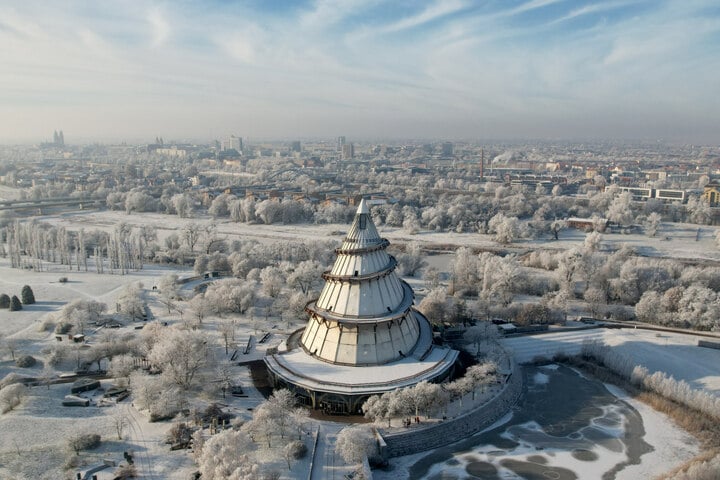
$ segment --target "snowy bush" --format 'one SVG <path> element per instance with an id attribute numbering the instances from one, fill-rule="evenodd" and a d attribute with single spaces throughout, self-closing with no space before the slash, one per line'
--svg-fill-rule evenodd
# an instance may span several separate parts
<path id="1" fill-rule="evenodd" d="M 173 425 L 170 429 L 166 435 L 165 443 L 173 445 L 184 444 L 188 444 L 192 438 L 193 430 L 184 422 L 180 422 Z"/>
<path id="2" fill-rule="evenodd" d="M 17 367 L 24 368 L 29 368 L 33 366 L 37 363 L 36 359 L 33 356 L 29 355 L 21 355 L 16 359 L 15 363 Z"/>
<path id="3" fill-rule="evenodd" d="M 12 410 L 19 405 L 27 394 L 27 388 L 24 384 L 17 383 L 6 386 L 0 390 L 0 413 L 6 413 Z"/>
<path id="4" fill-rule="evenodd" d="M 65 321 L 61 321 L 56 324 L 55 329 L 55 333 L 58 334 L 65 334 L 69 333 L 72 329 L 73 328 L 73 324 Z"/>
<path id="5" fill-rule="evenodd" d="M 47 315 L 38 323 L 37 332 L 45 332 L 53 330 L 55 325 L 55 321 L 53 316 Z"/>
<path id="6" fill-rule="evenodd" d="M 25 376 L 13 372 L 6 375 L 0 382 L 0 390 L 7 386 L 18 383 L 22 382 Z"/>
<path id="7" fill-rule="evenodd" d="M 117 480 L 125 480 L 127 479 L 138 478 L 138 474 L 136 466 L 132 464 L 123 464 L 116 469 L 114 473 L 114 478 Z"/>
<path id="8" fill-rule="evenodd" d="M 299 440 L 295 440 L 288 443 L 284 448 L 286 454 L 289 458 L 296 459 L 300 459 L 305 457 L 307 453 L 307 447 L 303 441 Z"/>
<path id="9" fill-rule="evenodd" d="M 656 393 L 661 396 L 716 418 L 720 420 L 720 399 L 711 393 L 703 390 L 695 390 L 686 382 L 682 380 L 677 380 L 663 372 L 655 372 L 651 374 L 645 366 L 635 365 L 630 357 L 619 353 L 615 350 L 609 348 L 601 342 L 584 342 L 582 350 L 582 355 L 587 358 L 593 358 L 599 361 L 611 370 L 645 390 Z"/>
<path id="10" fill-rule="evenodd" d="M 82 433 L 71 436 L 67 441 L 67 447 L 77 455 L 79 455 L 80 451 L 94 449 L 100 446 L 101 442 L 101 436 L 97 434 Z"/>

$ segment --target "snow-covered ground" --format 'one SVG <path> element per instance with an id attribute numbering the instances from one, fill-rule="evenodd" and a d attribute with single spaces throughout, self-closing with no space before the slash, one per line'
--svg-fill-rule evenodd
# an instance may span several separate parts
<path id="1" fill-rule="evenodd" d="M 308 239 L 341 241 L 350 225 L 340 224 L 255 225 L 233 222 L 227 219 L 212 220 L 209 216 L 203 215 L 192 218 L 180 218 L 176 216 L 156 213 L 127 214 L 122 211 L 97 211 L 64 212 L 60 214 L 34 217 L 38 221 L 43 221 L 70 229 L 93 228 L 109 231 L 121 222 L 134 226 L 150 225 L 156 228 L 161 243 L 167 235 L 177 232 L 189 222 L 204 223 L 215 222 L 218 226 L 218 233 L 230 240 L 241 238 L 261 241 L 304 240 Z M 716 228 L 682 223 L 664 223 L 655 238 L 636 233 L 631 234 L 607 233 L 602 235 L 602 249 L 612 251 L 625 244 L 633 247 L 641 255 L 684 259 L 720 261 L 720 251 L 714 238 Z M 401 228 L 378 226 L 379 233 L 395 244 L 414 242 L 431 249 L 462 246 L 483 249 L 498 250 L 502 248 L 520 252 L 542 248 L 562 251 L 582 246 L 586 236 L 585 231 L 570 229 L 561 231 L 558 241 L 546 239 L 529 240 L 519 239 L 510 245 L 500 247 L 490 234 L 423 231 L 413 235 Z"/>
<path id="2" fill-rule="evenodd" d="M 597 340 L 601 341 L 617 350 L 621 354 L 630 357 L 636 364 L 646 366 L 650 372 L 661 371 L 673 376 L 676 380 L 685 380 L 693 389 L 704 389 L 720 396 L 720 350 L 700 347 L 697 346 L 698 337 L 693 335 L 667 332 L 659 332 L 637 329 L 609 329 L 599 328 L 589 330 L 569 331 L 503 339 L 504 345 L 515 353 L 517 362 L 527 362 L 536 357 L 552 358 L 555 353 L 575 354 L 580 352 L 583 342 Z"/>
<path id="3" fill-rule="evenodd" d="M 70 385 L 34 386 L 24 403 L 14 411 L 0 416 L 0 478 L 62 478 L 66 455 L 65 440 L 70 433 L 88 429 L 103 436 L 105 446 L 84 456 L 90 463 L 106 459 L 121 460 L 123 450 L 134 450 L 140 471 L 150 478 L 187 478 L 194 467 L 186 452 L 171 452 L 163 440 L 169 423 L 152 424 L 130 404 L 107 407 L 69 408 L 59 406 Z M 81 298 L 105 302 L 112 310 L 119 291 L 128 283 L 141 281 L 148 290 L 166 273 L 189 274 L 188 270 L 153 265 L 127 275 L 80 272 L 58 265 L 48 265 L 49 271 L 36 272 L 9 268 L 9 259 L 0 258 L 0 292 L 19 296 L 23 284 L 31 285 L 38 301 L 19 312 L 0 311 L 1 335 L 18 341 L 18 352 L 42 357 L 42 351 L 57 343 L 53 331 L 39 331 L 41 322 L 71 300 Z M 578 351 L 586 338 L 597 338 L 616 347 L 653 371 L 660 370 L 687 381 L 695 388 L 705 388 L 720 396 L 720 351 L 698 348 L 693 336 L 639 331 L 598 329 L 509 339 L 506 343 L 522 361 L 561 350 L 567 353 Z M 665 228 L 654 240 L 638 235 L 604 235 L 603 248 L 613 249 L 624 243 L 636 245 L 643 254 L 688 258 L 720 259 L 710 228 L 702 228 L 700 241 L 695 241 L 697 226 L 677 225 Z M 157 228 L 160 241 L 189 222 L 211 222 L 208 217 L 182 219 L 171 215 L 83 211 L 36 218 L 74 230 L 81 228 L 111 230 L 121 221 L 134 226 L 151 225 Z M 266 242 L 317 239 L 339 242 L 348 225 L 248 225 L 222 221 L 217 224 L 220 235 L 230 240 L 241 238 Z M 489 235 L 425 232 L 411 236 L 401 229 L 381 228 L 380 233 L 395 243 L 416 241 L 426 246 L 453 245 L 481 248 L 498 248 Z M 249 418 L 250 412 L 263 398 L 252 388 L 248 370 L 239 366 L 234 372 L 238 381 L 248 388 L 248 398 L 227 400 L 230 409 L 242 417 Z M 581 231 L 562 231 L 558 242 L 520 241 L 511 247 L 521 251 L 538 247 L 564 249 L 580 245 L 586 236 Z M 648 433 L 671 446 L 683 441 L 671 431 L 670 438 L 663 437 L 666 419 L 642 405 L 634 405 L 642 414 L 645 421 L 658 426 L 654 431 L 648 425 Z M 37 377 L 43 368 L 42 364 L 27 370 L 15 367 L 8 354 L 0 354 L 0 379 L 12 371 Z M 156 316 L 171 323 L 181 321 L 176 311 L 169 315 L 154 293 L 147 291 L 148 306 Z M 116 410 L 124 410 L 132 425 L 122 440 L 114 440 L 113 415 Z M 238 322 L 238 338 L 249 338 L 257 326 L 245 318 Z M 444 272 L 448 272 L 450 255 L 438 255 L 429 258 L 429 263 Z M 241 360 L 260 359 L 265 352 L 257 346 Z M 133 323 L 115 331 L 117 335 L 137 335 Z M 283 474 L 285 479 L 300 476 L 301 467 Z M 72 362 L 66 362 L 56 373 L 72 370 Z M 280 342 L 282 334 L 278 329 L 269 346 Z M 203 327 L 213 332 L 213 323 L 209 319 Z M 322 457 L 331 456 L 329 448 L 323 447 Z M 299 326 L 277 323 L 291 331 Z M 88 334 L 91 340 L 105 331 Z M 68 277 L 68 283 L 59 283 L 59 277 Z M 325 429 L 334 435 L 336 426 Z M 219 340 L 216 350 L 222 350 Z M 421 289 L 420 281 L 413 284 Z"/>

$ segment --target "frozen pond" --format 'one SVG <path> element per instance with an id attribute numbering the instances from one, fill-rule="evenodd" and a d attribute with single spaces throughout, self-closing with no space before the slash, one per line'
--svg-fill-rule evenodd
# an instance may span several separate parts
<path id="1" fill-rule="evenodd" d="M 650 458 L 647 454 L 656 449 L 646 441 L 646 429 L 641 415 L 633 406 L 611 394 L 603 383 L 588 379 L 571 369 L 563 366 L 551 365 L 542 367 L 524 367 L 526 393 L 509 420 L 494 428 L 453 445 L 422 455 L 413 456 L 411 464 L 405 463 L 408 478 L 435 480 L 474 479 L 478 478 L 491 480 L 512 479 L 540 480 L 607 479 L 637 478 L 633 467 Z M 378 478 L 401 474 L 396 472 L 381 472 Z"/>

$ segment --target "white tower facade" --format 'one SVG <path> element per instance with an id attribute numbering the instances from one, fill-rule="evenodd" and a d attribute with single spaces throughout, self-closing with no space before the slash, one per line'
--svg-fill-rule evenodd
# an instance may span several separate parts
<path id="1" fill-rule="evenodd" d="M 420 336 L 419 321 L 427 321 L 413 307 L 414 295 L 410 286 L 399 278 L 395 270 L 397 266 L 397 260 L 385 251 L 390 242 L 380 237 L 373 222 L 366 202 L 362 199 L 353 223 L 341 247 L 335 250 L 337 257 L 332 269 L 322 275 L 326 282 L 319 298 L 305 307 L 311 318 L 302 336 L 301 344 L 307 353 L 327 362 L 349 365 L 380 365 L 400 359 L 412 353 Z"/>
<path id="2" fill-rule="evenodd" d="M 352 224 L 341 246 L 335 250 L 337 256 L 332 269 L 322 274 L 325 284 L 318 298 L 308 303 L 305 310 L 309 315 L 307 327 L 293 333 L 277 352 L 264 357 L 272 386 L 292 389 L 306 405 L 335 413 L 360 413 L 361 406 L 369 396 L 411 386 L 422 381 L 441 381 L 452 376 L 459 352 L 446 347 L 434 345 L 431 325 L 421 313 L 414 309 L 413 289 L 396 274 L 396 259 L 386 252 L 389 242 L 380 237 L 371 217 L 367 203 L 362 200 Z"/>

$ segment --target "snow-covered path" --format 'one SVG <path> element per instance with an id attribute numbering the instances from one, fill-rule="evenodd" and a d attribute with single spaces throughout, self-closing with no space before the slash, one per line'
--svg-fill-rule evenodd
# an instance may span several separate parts
<path id="1" fill-rule="evenodd" d="M 335 453 L 334 444 L 338 433 L 347 425 L 333 422 L 326 422 L 322 421 L 318 423 L 319 429 L 317 446 L 315 452 L 311 480 L 342 480 L 346 474 L 352 472 L 354 468 L 351 466 L 347 466 L 341 457 Z"/>

